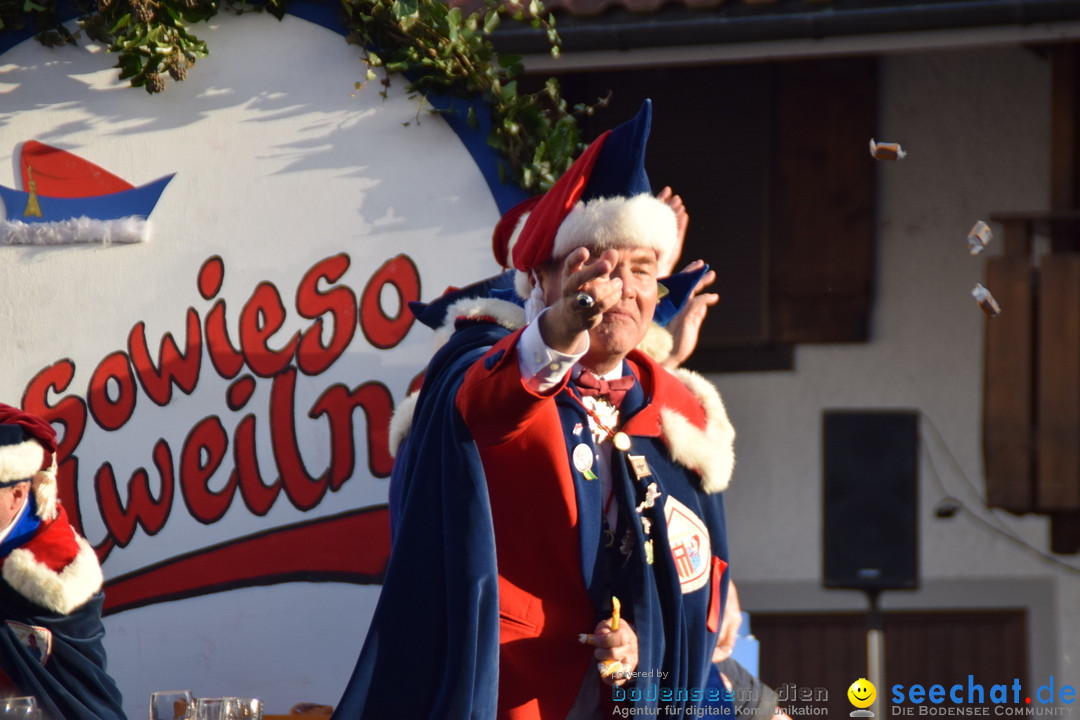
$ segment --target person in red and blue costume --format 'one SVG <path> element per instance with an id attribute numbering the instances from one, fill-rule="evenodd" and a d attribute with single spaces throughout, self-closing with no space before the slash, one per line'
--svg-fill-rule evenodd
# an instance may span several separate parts
<path id="1" fill-rule="evenodd" d="M 496 257 L 515 271 L 516 298 L 501 278 L 462 294 L 444 310 L 449 337 L 430 362 L 414 405 L 397 413 L 395 434 L 400 438 L 392 480 L 393 544 L 380 599 L 353 674 L 333 718 L 460 718 L 537 720 L 611 717 L 614 712 L 687 717 L 707 701 L 709 666 L 723 611 L 728 554 L 722 493 L 732 474 L 734 433 L 718 393 L 704 378 L 686 370 L 668 371 L 637 348 L 652 323 L 661 292 L 657 269 L 677 245 L 676 216 L 669 205 L 653 196 L 643 165 L 651 114 L 648 101 L 634 119 L 597 138 L 548 193 L 510 212 L 496 231 Z"/>
<path id="2" fill-rule="evenodd" d="M 107 672 L 102 619 L 103 574 L 93 547 L 73 529 L 57 496 L 56 473 L 56 433 L 47 421 L 8 405 L 0 404 L 0 609 L 0 695 L 34 696 L 45 720 L 123 720 L 122 697 L 117 685 Z"/>

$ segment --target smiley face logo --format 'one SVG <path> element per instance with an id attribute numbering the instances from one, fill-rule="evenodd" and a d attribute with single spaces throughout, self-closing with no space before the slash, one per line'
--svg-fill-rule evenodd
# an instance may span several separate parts
<path id="1" fill-rule="evenodd" d="M 866 708 L 873 704 L 876 696 L 876 688 L 872 683 L 864 678 L 860 678 L 849 687 L 847 693 L 848 698 L 852 705 L 858 708 Z"/>

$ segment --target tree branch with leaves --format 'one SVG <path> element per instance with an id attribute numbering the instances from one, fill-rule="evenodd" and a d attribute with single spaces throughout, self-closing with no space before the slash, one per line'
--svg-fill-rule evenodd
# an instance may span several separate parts
<path id="1" fill-rule="evenodd" d="M 548 189 L 569 165 L 582 147 L 577 115 L 592 112 L 594 105 L 568 106 L 554 77 L 533 93 L 519 90 L 518 78 L 523 71 L 522 57 L 497 53 L 491 37 L 504 19 L 527 24 L 545 34 L 556 57 L 561 46 L 552 15 L 546 14 L 540 0 L 529 0 L 527 5 L 501 0 L 483 0 L 483 7 L 469 13 L 442 0 L 341 0 L 346 39 L 365 48 L 365 77 L 356 83 L 358 90 L 379 77 L 379 68 L 386 74 L 381 83 L 388 85 L 394 76 L 402 77 L 410 94 L 421 97 L 436 93 L 484 101 L 492 118 L 487 142 L 500 154 L 502 177 L 533 193 Z M 198 60 L 210 54 L 208 46 L 190 28 L 215 16 L 221 10 L 238 14 L 265 10 L 281 20 L 287 11 L 285 0 L 269 0 L 257 6 L 236 0 L 115 0 L 78 0 L 78 28 L 73 32 L 59 22 L 56 0 L 0 0 L 0 33 L 32 28 L 45 45 L 77 44 L 83 33 L 117 55 L 119 78 L 154 95 L 167 90 L 168 80 L 183 81 Z M 478 124 L 472 107 L 466 120 L 475 128 Z"/>

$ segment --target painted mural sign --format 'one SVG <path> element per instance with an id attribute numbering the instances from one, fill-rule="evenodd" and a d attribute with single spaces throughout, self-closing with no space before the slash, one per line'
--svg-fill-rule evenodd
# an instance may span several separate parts
<path id="1" fill-rule="evenodd" d="M 265 516 L 279 500 L 307 512 L 354 476 L 357 465 L 366 466 L 372 478 L 388 478 L 392 464 L 387 435 L 395 400 L 386 384 L 372 379 L 352 388 L 339 382 L 328 384 L 309 408 L 296 408 L 297 376 L 320 377 L 341 357 L 359 334 L 374 347 L 391 348 L 403 341 L 412 323 L 406 311 L 387 318 L 379 301 L 380 291 L 388 284 L 406 301 L 419 299 L 419 272 L 408 256 L 391 258 L 371 276 L 359 299 L 351 288 L 337 283 L 351 263 L 347 253 L 322 259 L 305 271 L 295 291 L 295 313 L 311 324 L 270 346 L 290 313 L 277 286 L 261 281 L 239 311 L 238 323 L 230 323 L 220 292 L 225 269 L 221 256 L 208 257 L 197 277 L 199 295 L 209 306 L 204 316 L 189 306 L 181 343 L 166 332 L 153 352 L 142 320 L 128 330 L 126 347 L 109 353 L 93 365 L 86 388 L 71 388 L 77 365 L 67 357 L 43 369 L 27 384 L 22 406 L 64 427 L 59 453 L 61 498 L 80 531 L 87 506 L 100 512 L 105 531 L 94 547 L 104 562 L 115 549 L 129 545 L 139 527 L 146 535 L 157 535 L 177 510 L 206 525 L 219 522 L 235 502 L 255 516 Z M 342 518 L 325 518 L 314 528 L 290 529 L 295 538 L 287 554 L 269 552 L 282 538 L 264 535 L 167 562 L 109 582 L 106 612 L 204 592 L 223 583 L 256 583 L 291 577 L 352 576 L 359 582 L 377 582 L 388 551 L 385 511 L 367 510 L 341 528 Z M 129 478 L 118 477 L 111 461 L 95 467 L 80 466 L 80 449 L 91 423 L 106 433 L 120 431 L 135 419 L 136 406 L 148 402 L 167 409 L 175 391 L 192 394 L 206 372 L 229 382 L 223 400 L 230 411 L 244 414 L 230 433 L 218 414 L 207 415 L 190 428 L 177 428 L 172 437 L 159 437 L 141 453 L 153 458 L 153 468 L 136 467 Z M 369 539 L 366 553 L 330 558 L 324 568 L 309 559 L 341 532 Z M 330 441 L 306 464 L 299 447 L 297 420 L 327 423 Z M 258 462 L 258 423 L 268 423 L 272 464 L 264 471 Z M 269 382 L 269 402 L 260 408 L 249 407 L 259 381 Z M 367 458 L 355 458 L 354 435 L 366 434 Z M 231 463 L 224 486 L 211 489 L 211 479 Z M 364 410 L 365 428 L 353 427 L 357 409 Z M 80 488 L 93 488 L 93 501 L 85 503 Z M 236 340 L 230 338 L 229 324 L 239 324 Z M 325 466 L 322 471 L 308 471 L 308 464 Z M 324 345 L 323 326 L 332 328 Z"/>
<path id="2" fill-rule="evenodd" d="M 406 304 L 491 274 L 490 228 L 515 191 L 489 185 L 495 166 L 480 137 L 469 139 L 392 85 L 387 97 L 352 89 L 362 69 L 356 50 L 331 29 L 298 16 L 225 18 L 205 32 L 216 52 L 183 82 L 154 98 L 117 82 L 113 59 L 98 46 L 48 49 L 31 40 L 0 44 L 0 279 L 6 292 L 0 398 L 47 417 L 59 431 L 61 500 L 104 562 L 109 663 L 132 717 L 143 716 L 150 691 L 185 687 L 200 695 L 263 696 L 269 712 L 286 712 L 294 702 L 335 703 L 351 671 L 375 602 L 388 551 L 386 504 L 390 416 L 431 353 L 431 332 L 414 322 Z"/>

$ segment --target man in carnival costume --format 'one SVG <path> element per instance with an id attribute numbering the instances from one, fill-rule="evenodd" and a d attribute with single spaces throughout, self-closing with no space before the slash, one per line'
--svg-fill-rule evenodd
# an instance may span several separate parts
<path id="1" fill-rule="evenodd" d="M 733 469 L 733 432 L 716 389 L 697 374 L 667 370 L 637 349 L 652 324 L 661 293 L 657 275 L 679 243 L 675 211 L 652 194 L 643 165 L 652 107 L 647 101 L 635 118 L 595 140 L 549 192 L 510 211 L 495 230 L 495 253 L 501 264 L 516 269 L 516 297 L 503 276 L 456 293 L 440 304 L 448 337 L 431 361 L 411 413 L 401 424 L 391 491 L 394 543 L 380 599 L 360 657 L 334 718 L 510 718 L 515 720 L 607 717 L 621 709 L 681 716 L 702 703 L 726 591 L 727 546 L 722 495 Z"/>
<path id="2" fill-rule="evenodd" d="M 106 670 L 102 620 L 103 576 L 98 560 L 90 544 L 75 532 L 57 498 L 56 473 L 56 434 L 48 422 L 11 406 L 0 404 L 0 574 L 0 613 L 4 623 L 0 631 L 0 694 L 35 697 L 45 720 L 123 720 L 121 694 Z"/>

